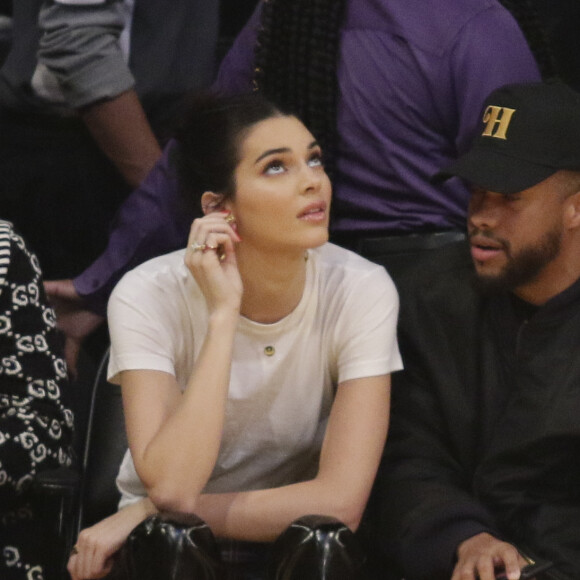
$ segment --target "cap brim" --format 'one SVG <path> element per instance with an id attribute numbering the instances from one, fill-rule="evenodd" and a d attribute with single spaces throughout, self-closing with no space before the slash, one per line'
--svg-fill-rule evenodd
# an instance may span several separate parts
<path id="1" fill-rule="evenodd" d="M 489 191 L 507 194 L 513 194 L 530 188 L 554 174 L 559 169 L 552 167 L 538 164 L 510 156 L 485 148 L 474 148 L 448 167 L 437 173 L 431 180 L 435 183 L 440 183 L 454 176 L 460 177 L 469 183 Z"/>

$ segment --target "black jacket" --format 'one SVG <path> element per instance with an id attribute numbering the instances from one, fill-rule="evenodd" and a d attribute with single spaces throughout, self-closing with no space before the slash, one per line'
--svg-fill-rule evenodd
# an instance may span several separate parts
<path id="1" fill-rule="evenodd" d="M 463 540 L 485 530 L 510 542 L 532 557 L 553 560 L 556 565 L 550 577 L 580 580 L 580 281 L 555 298 L 522 323 L 516 315 L 511 295 L 482 296 L 476 288 L 468 248 L 464 244 L 429 253 L 429 258 L 398 283 L 401 300 L 400 342 L 406 370 L 393 376 L 393 402 L 389 437 L 374 494 L 379 522 L 379 544 L 388 556 L 395 556 L 407 580 L 450 580 L 457 546 Z"/>

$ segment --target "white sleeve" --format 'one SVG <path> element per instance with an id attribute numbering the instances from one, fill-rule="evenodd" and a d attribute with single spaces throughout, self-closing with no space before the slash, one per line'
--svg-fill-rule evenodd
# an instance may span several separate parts
<path id="1" fill-rule="evenodd" d="M 403 368 L 397 340 L 397 325 L 399 306 L 399 300 L 396 288 L 390 277 L 383 268 L 377 267 L 360 276 L 349 288 L 344 298 L 335 330 L 336 357 L 339 383 L 352 379 L 392 373 Z"/>
<path id="2" fill-rule="evenodd" d="M 175 356 L 178 331 L 172 332 L 173 324 L 177 316 L 175 312 L 175 301 L 168 300 L 164 287 L 135 269 L 125 275 L 113 291 L 108 306 L 108 320 L 111 343 L 108 377 L 111 382 L 118 383 L 117 374 L 124 370 L 159 370 L 175 375 Z"/>

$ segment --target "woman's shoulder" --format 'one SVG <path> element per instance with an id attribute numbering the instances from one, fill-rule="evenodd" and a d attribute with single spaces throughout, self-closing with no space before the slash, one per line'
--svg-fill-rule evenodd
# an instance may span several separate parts
<path id="1" fill-rule="evenodd" d="M 387 275 L 386 271 L 383 266 L 375 263 L 350 250 L 343 248 L 332 243 L 327 243 L 311 251 L 316 258 L 319 266 L 332 272 L 342 273 L 344 275 L 362 275 L 364 272 Z"/>
<path id="2" fill-rule="evenodd" d="M 153 280 L 161 278 L 161 279 L 180 278 L 186 273 L 186 268 L 184 262 L 185 249 L 180 249 L 154 258 L 142 263 L 126 273 L 122 280 L 123 281 L 126 277 L 129 281 L 137 279 L 144 280 L 148 279 Z"/>
<path id="3" fill-rule="evenodd" d="M 160 327 L 180 328 L 190 320 L 191 306 L 201 300 L 203 296 L 193 277 L 185 265 L 184 260 L 185 250 L 179 250 L 147 261 L 125 274 L 115 287 L 110 297 L 107 308 L 109 324 L 113 325 L 115 319 L 126 320 L 133 319 L 136 327 L 145 319 L 148 324 L 156 324 Z"/>
<path id="4" fill-rule="evenodd" d="M 137 266 L 125 274 L 118 283 L 113 292 L 112 296 L 136 292 L 141 296 L 158 292 L 167 295 L 185 286 L 192 277 L 188 275 L 188 271 L 184 263 L 184 248 L 176 251 L 153 258 Z"/>
<path id="5" fill-rule="evenodd" d="M 369 285 L 372 289 L 383 288 L 389 292 L 396 291 L 393 281 L 383 266 L 375 263 L 354 252 L 331 243 L 327 243 L 311 251 L 314 259 L 314 267 L 319 271 L 319 279 L 329 288 L 338 291 L 339 289 L 362 288 Z"/>

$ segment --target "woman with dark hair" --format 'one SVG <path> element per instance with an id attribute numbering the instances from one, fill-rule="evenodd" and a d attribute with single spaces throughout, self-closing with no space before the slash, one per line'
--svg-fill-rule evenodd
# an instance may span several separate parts
<path id="1" fill-rule="evenodd" d="M 160 511 L 196 514 L 217 536 L 227 568 L 253 572 L 244 578 L 264 578 L 272 542 L 281 536 L 283 548 L 279 560 L 295 570 L 306 547 L 332 529 L 337 538 L 333 548 L 311 557 L 310 578 L 364 578 L 364 573 L 352 556 L 353 531 L 358 527 L 372 486 L 386 436 L 389 413 L 390 373 L 402 367 L 395 334 L 399 297 L 385 269 L 327 242 L 331 186 L 323 166 L 321 145 L 297 118 L 256 95 L 225 99 L 205 98 L 195 102 L 177 136 L 176 160 L 184 195 L 201 206 L 204 216 L 193 221 L 186 248 L 154 259 L 127 274 L 114 291 L 108 308 L 112 343 L 109 378 L 122 386 L 130 450 L 121 467 L 117 483 L 122 493 L 121 511 L 81 533 L 68 566 L 74 580 L 99 577 L 111 568 L 113 554 L 122 547 L 119 568 L 130 577 L 142 578 L 143 560 L 130 555 L 137 534 L 149 535 L 150 516 Z M 337 549 L 341 555 L 340 577 L 328 572 Z M 167 524 L 154 520 L 153 528 Z"/>

